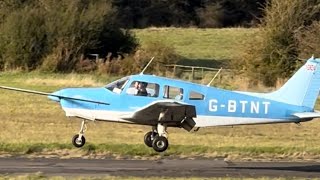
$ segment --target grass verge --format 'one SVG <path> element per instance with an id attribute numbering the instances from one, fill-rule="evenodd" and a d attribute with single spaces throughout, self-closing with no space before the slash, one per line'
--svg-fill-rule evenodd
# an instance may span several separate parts
<path id="1" fill-rule="evenodd" d="M 0 93 L 0 119 L 1 123 L 0 130 L 0 150 L 4 155 L 8 154 L 19 155 L 42 155 L 68 157 L 92 157 L 102 158 L 111 156 L 117 158 L 157 158 L 163 156 L 185 158 L 195 158 L 199 157 L 216 158 L 216 157 L 230 159 L 243 160 L 261 159 L 306 160 L 315 160 L 319 159 L 320 153 L 320 122 L 316 120 L 304 123 L 301 127 L 294 124 L 282 124 L 253 126 L 221 127 L 204 128 L 196 133 L 189 133 L 181 129 L 169 128 L 170 144 L 169 150 L 162 154 L 156 153 L 151 149 L 146 147 L 143 142 L 143 137 L 146 132 L 150 131 L 150 127 L 111 123 L 97 122 L 88 124 L 88 130 L 86 133 L 87 144 L 81 149 L 72 148 L 71 141 L 72 136 L 78 132 L 80 127 L 80 121 L 66 118 L 64 113 L 58 104 L 50 101 L 45 97 L 34 95 L 1 90 Z M 12 76 L 6 73 L 0 75 L 0 84 L 10 86 L 31 88 L 35 90 L 40 90 L 51 92 L 64 86 L 65 80 L 71 76 L 65 75 L 30 73 L 31 74 L 14 73 Z M 94 86 L 101 82 L 95 80 L 93 75 L 92 82 L 87 80 L 88 76 L 78 75 L 72 75 L 78 81 L 86 80 L 88 86 Z M 42 79 L 50 79 L 51 86 L 47 84 L 42 84 L 47 81 L 39 81 Z"/>
<path id="2" fill-rule="evenodd" d="M 25 179 L 40 180 L 44 179 L 57 180 L 67 180 L 65 179 L 72 180 L 80 180 L 84 179 L 93 180 L 119 180 L 117 179 L 124 180 L 137 180 L 146 179 L 146 177 L 129 177 L 117 176 L 87 177 L 71 177 L 51 176 L 46 176 L 41 173 L 35 173 L 33 174 L 22 175 L 16 176 L 0 176 L 0 180 L 15 179 Z M 164 180 L 162 179 L 171 180 L 186 180 L 184 179 L 191 180 L 204 180 L 202 179 L 211 180 L 271 180 L 269 179 L 276 180 L 297 180 L 302 178 L 291 178 L 293 177 L 287 178 L 283 178 L 285 177 L 279 178 L 270 178 L 266 177 L 254 178 L 247 178 L 221 177 L 215 177 L 211 178 L 205 177 L 207 178 L 193 177 L 183 177 L 179 178 L 169 177 L 147 177 L 148 179 L 159 180 Z M 320 178 L 307 178 L 310 180 L 315 180 Z"/>
<path id="3" fill-rule="evenodd" d="M 163 153 L 156 153 L 152 148 L 148 148 L 143 144 L 96 144 L 90 143 L 85 145 L 83 148 L 79 149 L 74 148 L 71 144 L 55 143 L 22 143 L 18 144 L 0 143 L 0 151 L 3 154 L 7 154 L 19 156 L 37 155 L 47 157 L 73 158 L 75 157 L 98 158 L 116 158 L 120 159 L 124 158 L 143 159 L 155 159 L 163 157 L 174 158 L 223 158 L 227 160 L 241 159 L 246 160 L 273 160 L 277 159 L 288 160 L 312 160 L 316 160 L 319 158 L 320 148 L 314 148 L 306 151 L 305 148 L 297 147 L 283 147 L 279 146 L 267 147 L 245 147 L 231 146 L 215 147 L 196 145 L 171 145 L 167 151 Z"/>

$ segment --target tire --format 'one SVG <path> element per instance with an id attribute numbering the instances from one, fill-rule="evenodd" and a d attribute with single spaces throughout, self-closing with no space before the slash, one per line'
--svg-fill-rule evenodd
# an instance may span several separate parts
<path id="1" fill-rule="evenodd" d="M 76 147 L 79 148 L 83 147 L 86 141 L 84 136 L 81 137 L 81 140 L 78 140 L 79 136 L 79 134 L 75 134 L 77 135 L 73 136 L 72 140 L 72 144 Z"/>
<path id="2" fill-rule="evenodd" d="M 156 132 L 151 131 L 147 133 L 146 133 L 144 137 L 144 142 L 148 147 L 152 147 L 152 144 L 153 140 L 157 134 Z"/>
<path id="3" fill-rule="evenodd" d="M 158 152 L 163 152 L 168 148 L 169 144 L 167 138 L 166 138 L 162 136 L 156 136 L 153 141 L 152 144 L 153 149 Z"/>
<path id="4" fill-rule="evenodd" d="M 151 147 L 152 147 L 152 140 L 151 135 L 152 137 L 152 132 L 151 131 L 147 133 L 146 133 L 144 137 L 144 142 L 146 146 Z"/>

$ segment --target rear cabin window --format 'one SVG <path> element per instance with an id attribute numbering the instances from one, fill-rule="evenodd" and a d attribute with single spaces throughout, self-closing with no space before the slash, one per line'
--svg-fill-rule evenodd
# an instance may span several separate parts
<path id="1" fill-rule="evenodd" d="M 189 100 L 204 100 L 204 95 L 200 93 L 193 91 L 191 91 L 189 95 Z"/>
<path id="2" fill-rule="evenodd" d="M 183 89 L 178 87 L 169 86 L 165 85 L 167 86 L 164 86 L 164 94 L 163 98 L 169 99 L 182 100 L 183 98 Z"/>
<path id="3" fill-rule="evenodd" d="M 126 93 L 130 95 L 141 96 L 158 97 L 159 95 L 159 85 L 154 83 L 150 83 L 141 81 L 133 81 L 130 85 L 126 91 Z"/>

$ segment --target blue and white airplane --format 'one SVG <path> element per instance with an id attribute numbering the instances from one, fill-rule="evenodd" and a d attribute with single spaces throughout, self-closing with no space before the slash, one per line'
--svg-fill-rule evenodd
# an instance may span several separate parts
<path id="1" fill-rule="evenodd" d="M 67 117 L 76 117 L 82 119 L 81 127 L 79 133 L 72 138 L 73 145 L 77 147 L 82 147 L 85 143 L 84 133 L 86 128 L 86 123 L 90 121 L 100 121 L 137 124 L 151 126 L 151 131 L 147 133 L 144 138 L 145 144 L 158 152 L 163 152 L 169 147 L 167 128 L 172 127 L 183 128 L 188 131 L 198 128 L 214 126 L 226 126 L 256 124 L 281 123 L 298 123 L 308 121 L 320 117 L 320 114 L 314 110 L 315 103 L 319 93 L 320 85 L 320 60 L 312 57 L 278 90 L 270 93 L 256 93 L 235 91 L 231 91 L 184 81 L 151 75 L 138 74 L 122 78 L 103 87 L 93 88 L 71 88 L 63 89 L 53 93 L 48 93 L 2 86 L 0 88 L 48 96 L 53 101 L 59 102 Z"/>

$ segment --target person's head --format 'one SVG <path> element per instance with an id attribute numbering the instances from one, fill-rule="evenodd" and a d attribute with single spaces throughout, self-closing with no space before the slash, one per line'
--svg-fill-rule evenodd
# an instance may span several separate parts
<path id="1" fill-rule="evenodd" d="M 137 80 L 134 85 L 134 86 L 137 90 L 139 88 L 139 84 L 140 84 Z"/>
<path id="2" fill-rule="evenodd" d="M 145 82 L 141 82 L 138 84 L 138 88 L 141 89 L 146 89 L 147 85 L 147 83 Z"/>
<path id="3" fill-rule="evenodd" d="M 181 96 L 182 94 L 183 96 L 183 89 L 181 87 L 179 91 Z"/>

